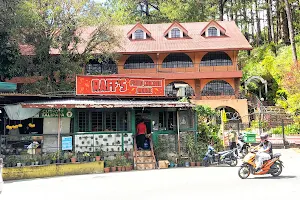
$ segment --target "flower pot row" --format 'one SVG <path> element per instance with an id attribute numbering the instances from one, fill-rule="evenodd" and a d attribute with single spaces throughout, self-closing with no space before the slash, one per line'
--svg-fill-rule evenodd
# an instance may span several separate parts
<path id="1" fill-rule="evenodd" d="M 104 170 L 105 173 L 113 172 L 120 171 L 118 172 L 123 171 L 129 171 L 133 170 L 133 166 L 118 166 L 116 167 L 105 167 Z"/>

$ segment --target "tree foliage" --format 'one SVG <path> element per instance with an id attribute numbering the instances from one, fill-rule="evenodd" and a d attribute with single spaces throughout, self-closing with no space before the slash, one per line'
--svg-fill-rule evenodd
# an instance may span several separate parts
<path id="1" fill-rule="evenodd" d="M 17 26 L 15 27 L 16 39 L 21 43 L 32 46 L 35 55 L 22 58 L 22 62 L 17 63 L 16 67 L 22 69 L 22 73 L 29 76 L 35 75 L 43 77 L 33 85 L 24 85 L 23 92 L 38 93 L 45 93 L 49 92 L 70 90 L 74 89 L 75 74 L 81 73 L 84 64 L 96 53 L 101 53 L 103 56 L 110 55 L 119 43 L 119 38 L 108 19 L 109 16 L 105 13 L 105 9 L 98 4 L 96 4 L 89 0 L 64 0 L 60 1 L 52 0 L 24 0 L 17 6 L 16 17 Z M 87 31 L 92 35 L 83 35 L 83 30 Z"/>

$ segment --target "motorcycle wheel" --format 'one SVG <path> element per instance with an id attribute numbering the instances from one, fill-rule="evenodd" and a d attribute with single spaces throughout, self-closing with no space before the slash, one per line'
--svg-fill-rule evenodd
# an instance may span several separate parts
<path id="1" fill-rule="evenodd" d="M 250 173 L 250 167 L 247 165 L 243 165 L 243 167 L 242 165 L 238 171 L 238 174 L 241 179 L 245 179 L 249 177 Z"/>
<path id="2" fill-rule="evenodd" d="M 231 161 L 229 164 L 232 168 L 233 167 L 237 166 L 238 162 L 237 158 L 233 157 L 232 156 Z"/>
<path id="3" fill-rule="evenodd" d="M 273 168 L 277 168 L 276 172 L 272 172 L 271 175 L 274 177 L 278 177 L 282 172 L 282 165 L 279 163 L 274 163 L 272 167 Z"/>

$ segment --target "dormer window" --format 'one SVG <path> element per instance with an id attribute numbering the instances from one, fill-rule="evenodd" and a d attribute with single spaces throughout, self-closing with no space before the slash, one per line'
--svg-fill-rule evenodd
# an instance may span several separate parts
<path id="1" fill-rule="evenodd" d="M 208 31 L 207 35 L 208 37 L 213 36 L 219 36 L 218 33 L 218 29 L 214 27 L 210 27 L 209 29 L 208 27 L 207 33 Z"/>
<path id="2" fill-rule="evenodd" d="M 180 38 L 181 37 L 181 33 L 180 29 L 176 28 L 173 28 L 171 31 L 171 38 Z"/>
<path id="3" fill-rule="evenodd" d="M 133 39 L 139 40 L 144 39 L 146 39 L 146 34 L 143 30 L 139 29 L 135 31 L 133 35 Z"/>

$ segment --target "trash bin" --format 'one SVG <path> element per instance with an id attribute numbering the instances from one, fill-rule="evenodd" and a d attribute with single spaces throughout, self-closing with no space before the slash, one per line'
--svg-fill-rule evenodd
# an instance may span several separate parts
<path id="1" fill-rule="evenodd" d="M 244 141 L 247 143 L 255 143 L 256 141 L 256 135 L 257 134 L 248 132 L 246 133 L 245 133 L 244 137 Z"/>

